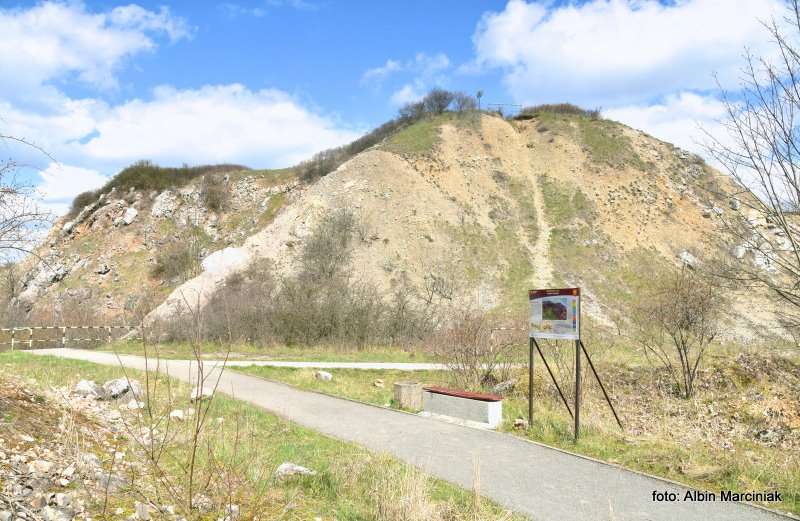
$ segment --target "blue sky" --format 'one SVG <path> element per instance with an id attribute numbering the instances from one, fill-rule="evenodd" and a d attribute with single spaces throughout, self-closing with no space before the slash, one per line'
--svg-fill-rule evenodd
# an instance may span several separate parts
<path id="1" fill-rule="evenodd" d="M 782 14 L 781 0 L 679 0 L 663 3 L 645 0 L 535 1 L 378 1 L 290 0 L 150 2 L 124 3 L 105 0 L 96 2 L 0 2 L 0 133 L 25 138 L 45 148 L 56 161 L 5 142 L 6 155 L 35 166 L 22 174 L 41 191 L 45 207 L 62 214 L 75 194 L 98 186 L 126 165 L 141 158 L 169 165 L 233 162 L 255 167 L 286 167 L 319 150 L 344 143 L 393 116 L 403 102 L 414 100 L 436 85 L 470 93 L 485 90 L 484 102 L 523 104 L 568 101 L 591 108 L 602 107 L 605 115 L 696 151 L 699 125 L 714 132 L 723 113 L 713 75 L 734 94 L 744 47 L 768 56 L 772 51 L 760 22 Z"/>

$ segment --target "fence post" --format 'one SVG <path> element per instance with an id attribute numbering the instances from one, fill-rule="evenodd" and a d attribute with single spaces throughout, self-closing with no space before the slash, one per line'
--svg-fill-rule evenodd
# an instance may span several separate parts
<path id="1" fill-rule="evenodd" d="M 110 345 L 112 341 L 112 336 L 111 327 L 109 326 L 106 327 L 107 331 L 107 336 L 109 346 Z"/>
<path id="2" fill-rule="evenodd" d="M 67 330 L 66 326 L 64 326 L 60 329 L 62 329 L 62 338 L 61 345 L 62 343 L 62 348 L 65 348 L 66 346 L 66 330 Z"/>
<path id="3" fill-rule="evenodd" d="M 32 349 L 33 347 L 33 328 L 28 328 L 29 334 L 28 343 L 29 349 Z"/>
<path id="4" fill-rule="evenodd" d="M 11 351 L 14 351 L 15 347 L 15 330 L 13 327 L 11 330 Z"/>

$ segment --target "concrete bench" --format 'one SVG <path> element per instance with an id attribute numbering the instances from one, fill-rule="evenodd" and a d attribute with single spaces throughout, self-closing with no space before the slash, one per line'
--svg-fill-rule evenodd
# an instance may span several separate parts
<path id="1" fill-rule="evenodd" d="M 474 422 L 484 427 L 497 428 L 502 420 L 502 397 L 494 394 L 469 392 L 433 386 L 424 387 L 423 398 L 423 412 L 427 414 L 444 416 Z"/>

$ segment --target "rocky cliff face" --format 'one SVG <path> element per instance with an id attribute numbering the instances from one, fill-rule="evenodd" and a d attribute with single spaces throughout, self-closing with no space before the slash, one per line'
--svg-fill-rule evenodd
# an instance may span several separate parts
<path id="1" fill-rule="evenodd" d="M 220 208 L 210 209 L 204 195 L 204 177 L 179 188 L 157 192 L 132 189 L 123 193 L 113 189 L 82 209 L 77 215 L 57 222 L 38 254 L 39 260 L 28 259 L 25 264 L 27 272 L 18 302 L 28 311 L 31 321 L 47 323 L 62 314 L 77 315 L 72 320 L 121 320 L 127 311 L 129 315 L 146 300 L 156 302 L 173 288 L 195 275 L 200 266 L 192 260 L 163 258 L 163 253 L 171 248 L 190 248 L 199 260 L 224 247 L 240 243 L 273 216 L 297 185 L 296 181 L 284 182 L 249 170 L 216 175 L 225 196 Z M 163 263 L 183 262 L 181 269 L 167 270 L 167 277 L 153 273 L 161 254 Z"/>
<path id="2" fill-rule="evenodd" d="M 682 263 L 694 265 L 715 247 L 713 239 L 721 233 L 720 218 L 739 205 L 734 184 L 691 154 L 612 121 L 544 113 L 529 120 L 511 122 L 484 114 L 476 119 L 449 116 L 413 125 L 357 156 L 310 186 L 269 172 L 238 172 L 225 175 L 224 186 L 229 198 L 224 210 L 212 211 L 204 201 L 202 180 L 158 193 L 109 193 L 80 212 L 75 219 L 57 224 L 42 251 L 43 261 L 30 270 L 23 298 L 35 316 L 75 298 L 105 317 L 118 317 L 147 297 L 155 307 L 150 317 L 167 317 L 188 300 L 201 306 L 225 279 L 259 259 L 270 259 L 278 273 L 291 273 L 302 241 L 322 215 L 344 207 L 354 212 L 359 224 L 354 254 L 356 273 L 388 290 L 405 280 L 423 289 L 434 281 L 481 306 L 511 313 L 523 313 L 528 287 L 581 285 L 586 296 L 585 308 L 595 321 L 609 325 L 623 317 L 625 308 L 657 270 Z M 160 255 L 175 244 L 188 244 L 193 236 L 199 262 L 179 277 L 154 276 Z M 759 262 L 749 252 L 736 250 L 735 255 L 751 262 Z M 767 308 L 755 323 L 772 319 Z M 743 335 L 751 325 L 739 325 Z"/>

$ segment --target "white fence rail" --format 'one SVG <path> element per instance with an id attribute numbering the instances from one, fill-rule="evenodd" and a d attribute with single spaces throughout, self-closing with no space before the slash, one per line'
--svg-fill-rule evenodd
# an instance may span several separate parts
<path id="1" fill-rule="evenodd" d="M 61 347 L 66 347 L 68 342 L 72 343 L 89 342 L 110 342 L 119 336 L 114 334 L 120 330 L 128 332 L 135 330 L 136 326 L 117 325 L 115 326 L 29 326 L 9 328 L 0 328 L 0 346 L 10 346 L 10 351 L 21 348 L 34 349 L 39 344 L 55 344 Z M 73 337 L 68 333 L 79 330 L 85 337 Z M 56 334 L 44 338 L 36 334 L 40 332 L 51 332 Z"/>

